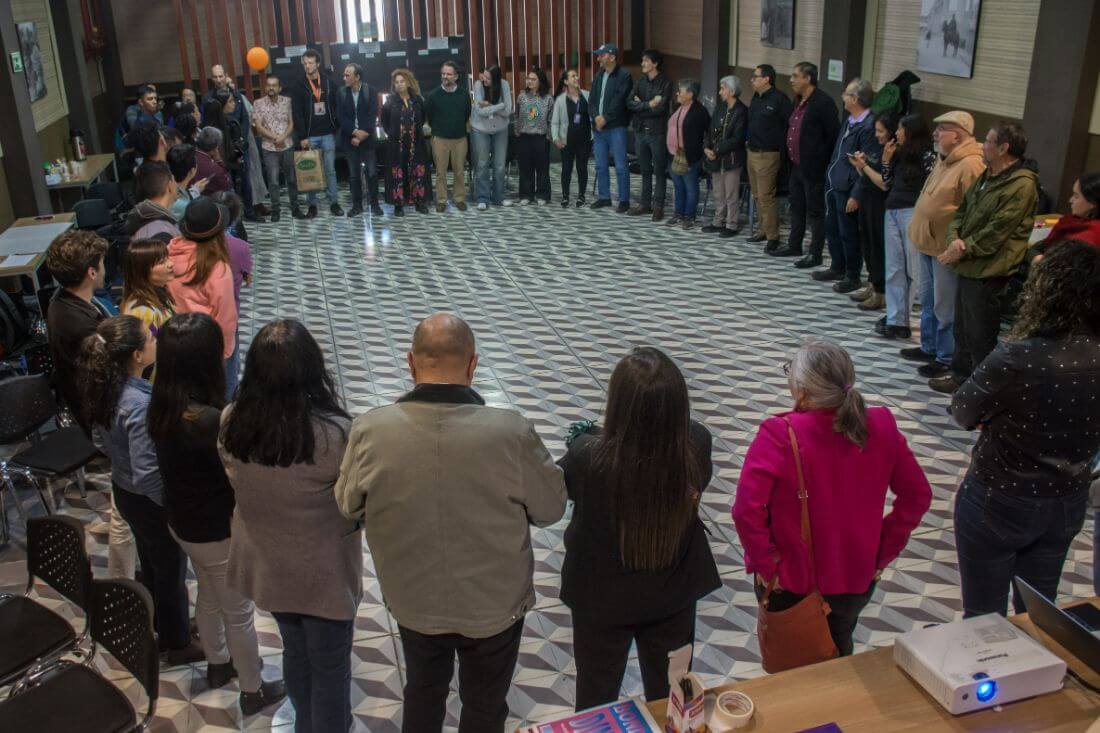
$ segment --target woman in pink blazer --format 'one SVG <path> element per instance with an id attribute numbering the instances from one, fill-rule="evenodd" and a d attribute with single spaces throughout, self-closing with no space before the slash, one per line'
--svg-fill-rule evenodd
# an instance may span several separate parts
<path id="1" fill-rule="evenodd" d="M 765 586 L 778 574 L 778 582 L 769 601 L 769 610 L 781 611 L 794 605 L 813 588 L 808 552 L 801 538 L 801 512 L 794 458 L 787 428 L 790 423 L 797 439 L 806 484 L 817 585 L 832 609 L 827 621 L 841 656 L 851 654 L 858 615 L 870 600 L 881 571 L 898 556 L 931 502 L 931 489 L 887 407 L 867 408 L 856 386 L 853 362 L 844 349 L 827 341 L 805 344 L 784 367 L 795 403 L 794 411 L 764 420 L 746 455 L 731 513 L 744 550 L 746 570 L 755 574 L 757 597 L 762 599 Z M 888 487 L 895 495 L 892 511 L 883 518 Z"/>

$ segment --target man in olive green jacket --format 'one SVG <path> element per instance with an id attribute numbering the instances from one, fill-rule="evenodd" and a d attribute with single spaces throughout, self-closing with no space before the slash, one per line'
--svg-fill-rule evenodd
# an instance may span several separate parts
<path id="1" fill-rule="evenodd" d="M 1027 144 L 1027 136 L 1021 126 L 1009 122 L 999 122 L 989 132 L 983 145 L 983 156 L 988 168 L 968 189 L 947 231 L 948 246 L 938 259 L 958 274 L 954 327 L 955 349 L 951 373 L 929 380 L 930 388 L 945 393 L 953 393 L 996 346 L 1006 288 L 1011 276 L 1016 273 L 1025 258 L 1038 198 L 1037 174 L 1022 160 Z"/>

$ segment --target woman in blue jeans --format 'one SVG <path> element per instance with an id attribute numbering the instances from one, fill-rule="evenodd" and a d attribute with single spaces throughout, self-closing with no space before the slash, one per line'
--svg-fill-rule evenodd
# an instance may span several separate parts
<path id="1" fill-rule="evenodd" d="M 677 100 L 679 107 L 670 117 L 667 132 L 667 147 L 673 158 L 670 169 L 675 191 L 675 212 L 665 223 L 669 226 L 681 225 L 685 230 L 694 227 L 699 197 L 699 179 L 704 153 L 704 138 L 710 124 L 710 114 L 697 99 L 700 87 L 698 82 L 692 79 L 684 79 L 679 82 L 677 90 Z"/>
<path id="2" fill-rule="evenodd" d="M 957 496 L 954 517 L 964 613 L 967 617 L 995 612 L 1005 615 L 1011 579 L 1018 575 L 1050 600 L 1056 599 L 1063 564 L 1071 542 L 1083 527 L 1089 500 L 1092 458 L 1100 447 L 1100 410 L 1096 404 L 1100 381 L 1100 248 L 1073 241 L 1062 243 L 1033 269 L 1024 288 L 1018 319 L 1008 340 L 999 344 L 954 395 L 950 410 L 958 424 L 981 431 L 972 455 L 972 464 Z M 1016 612 L 1025 610 L 1017 593 L 1013 593 Z"/>
<path id="3" fill-rule="evenodd" d="M 295 707 L 295 733 L 347 732 L 352 722 L 350 703 L 351 653 L 355 614 L 362 594 L 362 530 L 340 514 L 334 492 L 351 422 L 340 401 L 318 345 L 304 325 L 294 320 L 273 321 L 260 330 L 247 353 L 244 372 L 235 400 L 223 411 L 218 449 L 237 503 L 232 518 L 227 578 L 228 586 L 275 616 L 284 645 L 283 672 L 288 695 Z"/>
<path id="4" fill-rule="evenodd" d="M 494 65 L 482 71 L 474 85 L 472 114 L 470 122 L 477 205 L 478 210 L 485 211 L 490 203 L 496 205 L 507 205 L 512 202 L 504 200 L 505 174 L 507 159 L 509 120 L 512 114 L 512 95 L 507 81 L 503 79 L 499 66 Z"/>

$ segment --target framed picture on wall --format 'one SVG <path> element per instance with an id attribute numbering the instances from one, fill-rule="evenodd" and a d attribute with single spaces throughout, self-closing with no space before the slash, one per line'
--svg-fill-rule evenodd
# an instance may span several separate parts
<path id="1" fill-rule="evenodd" d="M 17 24 L 26 80 L 31 101 L 35 102 L 45 97 L 47 93 L 42 55 L 39 47 L 36 28 L 34 22 L 23 22 Z"/>
<path id="2" fill-rule="evenodd" d="M 967 78 L 972 78 L 976 44 L 982 0 L 921 0 L 920 35 L 917 48 L 917 69 L 924 71 L 945 75 Z"/>
<path id="3" fill-rule="evenodd" d="M 789 50 L 794 48 L 794 27 L 795 0 L 761 0 L 760 36 L 761 45 Z"/>

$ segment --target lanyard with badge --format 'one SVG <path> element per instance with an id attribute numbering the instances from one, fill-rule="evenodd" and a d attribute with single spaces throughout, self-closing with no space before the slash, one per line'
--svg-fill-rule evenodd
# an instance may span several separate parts
<path id="1" fill-rule="evenodd" d="M 312 94 L 314 98 L 313 113 L 316 116 L 324 115 L 326 111 L 326 106 L 324 101 L 322 101 L 322 90 L 319 76 L 316 81 L 307 76 L 307 80 L 311 88 Z"/>

